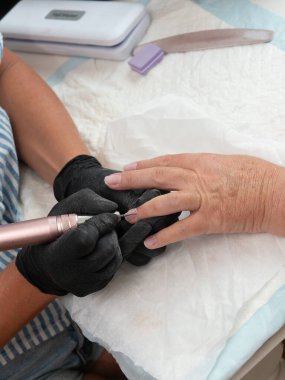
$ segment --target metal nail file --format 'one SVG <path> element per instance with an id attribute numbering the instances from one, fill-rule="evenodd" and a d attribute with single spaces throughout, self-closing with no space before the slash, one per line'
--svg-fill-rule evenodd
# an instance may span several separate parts
<path id="1" fill-rule="evenodd" d="M 168 53 L 183 53 L 192 51 L 230 47 L 266 43 L 272 41 L 273 37 L 273 31 L 261 29 L 216 29 L 212 30 L 206 30 L 176 35 L 153 41 L 138 46 L 134 49 L 133 54 L 134 55 L 128 62 L 132 70 L 137 72 L 142 75 L 146 74 L 163 59 L 164 55 Z"/>
<path id="2" fill-rule="evenodd" d="M 137 53 L 141 48 L 150 43 L 159 46 L 166 53 L 181 53 L 191 51 L 213 49 L 237 46 L 266 43 L 272 41 L 274 33 L 270 30 L 262 29 L 251 29 L 235 28 L 233 29 L 218 29 L 206 30 L 180 34 L 149 42 L 138 46 L 133 50 L 133 55 Z"/>

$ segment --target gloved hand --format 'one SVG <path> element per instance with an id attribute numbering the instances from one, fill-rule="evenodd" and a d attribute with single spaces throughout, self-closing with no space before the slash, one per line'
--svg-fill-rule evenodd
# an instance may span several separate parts
<path id="1" fill-rule="evenodd" d="M 77 296 L 82 297 L 99 290 L 107 285 L 118 269 L 122 261 L 122 257 L 115 229 L 119 219 L 113 212 L 117 209 L 116 203 L 102 198 L 89 189 L 85 189 L 73 194 L 54 206 L 49 215 L 54 215 L 74 213 L 81 215 L 96 215 L 73 230 L 68 231 L 51 243 L 27 247 L 19 252 L 16 259 L 16 265 L 21 274 L 32 284 L 45 293 L 58 295 L 62 296 L 71 293 Z"/>
<path id="2" fill-rule="evenodd" d="M 90 188 L 98 194 L 105 198 L 113 201 L 118 204 L 118 212 L 125 213 L 130 209 L 135 208 L 156 196 L 161 195 L 161 191 L 156 189 L 146 190 L 133 190 L 115 191 L 106 186 L 104 182 L 105 177 L 118 171 L 103 168 L 96 158 L 88 155 L 80 155 L 68 162 L 55 179 L 54 184 L 54 193 L 57 200 L 59 201 L 79 190 L 85 188 Z M 131 263 L 137 265 L 143 265 L 150 261 L 151 258 L 163 252 L 165 247 L 159 248 L 155 250 L 150 250 L 145 247 L 143 243 L 144 239 L 149 235 L 159 231 L 159 230 L 168 226 L 176 221 L 179 214 L 174 214 L 167 216 L 151 218 L 140 221 L 133 226 L 124 220 L 119 223 L 117 227 L 117 231 L 120 238 L 119 241 L 123 256 Z"/>

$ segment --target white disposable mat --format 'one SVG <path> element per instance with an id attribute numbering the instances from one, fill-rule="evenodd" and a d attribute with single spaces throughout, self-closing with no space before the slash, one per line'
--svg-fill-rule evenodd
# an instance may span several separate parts
<path id="1" fill-rule="evenodd" d="M 285 240 L 266 235 L 224 235 L 193 238 L 169 247 L 165 255 L 155 259 L 151 264 L 143 268 L 135 268 L 128 264 L 124 265 L 110 285 L 103 291 L 82 299 L 69 297 L 65 304 L 86 335 L 103 343 L 117 358 L 131 379 L 141 379 L 141 368 L 157 379 L 206 379 L 228 340 L 285 281 Z M 173 96 L 167 96 L 149 104 L 139 113 L 112 122 L 108 125 L 105 143 L 103 149 L 106 162 L 110 167 L 135 160 L 160 154 L 185 151 L 194 152 L 210 152 L 246 154 L 253 153 L 257 156 L 285 163 L 285 153 L 273 139 L 269 145 L 267 140 L 251 138 L 208 118 L 193 101 Z M 121 359 L 121 352 L 137 366 L 136 374 L 128 372 L 134 368 Z M 260 325 L 260 335 L 267 326 Z"/>
<path id="2" fill-rule="evenodd" d="M 263 234 L 198 237 L 170 246 L 166 253 L 141 269 L 125 263 L 110 285 L 98 293 L 84 298 L 68 297 L 64 299 L 65 305 L 90 339 L 99 341 L 113 353 L 130 379 L 189 380 L 227 380 L 285 321 L 285 295 L 283 285 L 285 281 L 285 239 Z M 86 60 L 65 62 L 51 71 L 50 58 L 38 56 L 25 56 L 50 83 L 57 84 L 54 88 L 70 112 L 90 150 L 107 166 L 120 169 L 127 162 L 166 153 L 195 152 L 240 153 L 255 155 L 285 165 L 285 54 L 282 48 L 282 27 L 272 44 L 168 55 L 145 78 L 131 71 L 126 63 Z M 283 20 L 284 26 L 285 4 L 280 0 L 269 10 L 267 0 L 235 2 L 234 9 L 232 0 L 223 1 L 153 0 L 149 5 L 153 22 L 143 42 L 173 34 L 203 29 L 220 28 L 260 22 L 265 27 L 273 27 Z M 25 217 L 43 216 L 54 202 L 50 187 L 23 168 L 23 211 Z M 36 206 L 31 209 L 30 201 Z"/>

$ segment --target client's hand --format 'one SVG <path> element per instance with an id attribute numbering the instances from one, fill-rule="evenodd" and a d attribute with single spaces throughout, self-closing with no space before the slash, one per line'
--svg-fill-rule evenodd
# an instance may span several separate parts
<path id="1" fill-rule="evenodd" d="M 103 168 L 99 162 L 93 156 L 81 155 L 72 160 L 63 168 L 54 181 L 54 192 L 57 200 L 61 200 L 79 190 L 88 187 L 103 197 L 118 203 L 118 212 L 125 213 L 129 210 L 137 207 L 149 200 L 162 194 L 159 190 L 154 189 L 148 190 L 115 191 L 109 188 L 105 185 L 104 178 L 109 175 L 118 171 Z M 164 228 L 177 221 L 177 214 L 142 220 L 134 226 L 123 220 L 117 225 L 117 231 L 120 238 L 119 242 L 123 255 L 127 260 L 136 265 L 141 265 L 145 264 L 154 256 L 163 252 L 165 248 L 159 248 L 150 252 L 143 244 L 143 240 L 150 234 L 155 233 Z"/>
<path id="2" fill-rule="evenodd" d="M 112 213 L 118 208 L 116 204 L 99 196 L 89 189 L 85 189 L 74 194 L 60 202 L 51 210 L 50 215 L 55 215 L 73 213 L 80 215 L 96 215 L 73 230 L 70 230 L 51 243 L 26 248 L 21 250 L 16 259 L 16 265 L 21 274 L 32 284 L 45 293 L 60 295 L 71 293 L 79 297 L 84 296 L 101 289 L 107 285 L 114 275 L 122 262 L 122 257 L 116 234 L 114 230 L 118 222 L 118 216 Z"/>
<path id="3" fill-rule="evenodd" d="M 172 190 L 172 192 L 157 197 L 137 208 L 136 215 L 129 218 L 130 222 L 134 223 L 139 220 L 155 216 L 160 216 L 184 210 L 189 210 L 191 215 L 150 237 L 144 243 L 151 250 L 179 240 L 196 235 L 219 233 L 234 233 L 245 232 L 249 233 L 264 232 L 285 236 L 285 169 L 272 163 L 251 156 L 200 154 L 179 154 L 159 157 L 131 164 L 124 168 L 131 171 L 113 175 L 105 179 L 110 188 L 119 190 L 156 187 L 162 189 Z"/>

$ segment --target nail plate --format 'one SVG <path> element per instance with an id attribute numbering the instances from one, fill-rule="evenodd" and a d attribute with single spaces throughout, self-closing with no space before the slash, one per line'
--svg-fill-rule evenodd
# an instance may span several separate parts
<path id="1" fill-rule="evenodd" d="M 133 224 L 137 222 L 137 209 L 130 209 L 125 215 L 125 220 L 129 223 Z"/>
<path id="2" fill-rule="evenodd" d="M 121 182 L 121 175 L 120 173 L 116 173 L 105 177 L 104 180 L 104 182 L 107 184 L 105 185 L 111 186 L 115 186 L 120 184 Z"/>
<path id="3" fill-rule="evenodd" d="M 156 239 L 155 235 L 153 235 L 145 239 L 144 244 L 146 248 L 152 249 L 156 248 Z"/>

